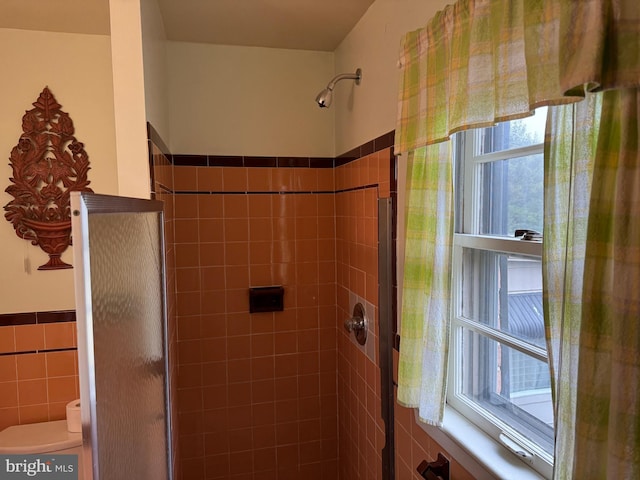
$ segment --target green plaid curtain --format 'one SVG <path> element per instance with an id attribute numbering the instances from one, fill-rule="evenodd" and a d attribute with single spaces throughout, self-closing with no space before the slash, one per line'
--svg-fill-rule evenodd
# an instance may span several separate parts
<path id="1" fill-rule="evenodd" d="M 449 312 L 450 284 L 442 278 L 450 278 L 452 190 L 449 165 L 428 146 L 445 142 L 453 132 L 526 116 L 539 105 L 570 105 L 591 92 L 603 91 L 602 102 L 594 97 L 577 106 L 559 107 L 550 120 L 552 130 L 546 150 L 545 207 L 545 310 L 557 422 L 556 478 L 636 478 L 640 444 L 638 412 L 639 332 L 638 292 L 640 252 L 638 225 L 638 131 L 629 92 L 616 90 L 640 87 L 640 3 L 635 0 L 566 0 L 535 2 L 524 0 L 461 0 L 436 15 L 425 28 L 406 34 L 400 54 L 401 76 L 395 148 L 397 154 L 408 154 L 407 217 L 398 398 L 404 405 L 418 407 L 422 420 L 441 424 L 444 399 Z"/>
<path id="2" fill-rule="evenodd" d="M 427 371 L 445 372 L 448 351 L 451 269 L 451 255 L 453 227 L 452 216 L 452 165 L 450 160 L 449 141 L 416 149 L 409 153 L 407 195 L 405 241 L 405 266 L 403 288 L 401 351 L 399 362 L 399 375 L 402 379 L 402 387 L 398 391 L 398 402 L 407 406 L 418 406 L 419 416 L 423 422 L 437 425 L 442 422 L 444 402 L 440 401 L 445 395 L 445 376 L 441 374 L 428 376 L 422 374 Z"/>
<path id="3" fill-rule="evenodd" d="M 640 94 L 635 88 L 604 92 L 597 147 L 594 160 L 593 181 L 589 211 L 583 291 L 583 306 L 580 332 L 576 416 L 574 478 L 640 478 L 640 152 L 639 148 L 640 128 L 638 115 L 640 111 Z"/>
<path id="4" fill-rule="evenodd" d="M 578 372 L 578 354 L 583 301 L 582 284 L 586 254 L 587 230 L 594 159 L 598 135 L 601 106 L 601 95 L 592 94 L 583 102 L 555 108 L 549 110 L 545 148 L 543 276 L 544 290 L 544 308 L 553 393 L 555 400 L 556 442 L 556 457 L 565 459 L 556 463 L 556 479 L 570 479 L 573 468 L 574 421 L 576 409 Z"/>
<path id="5" fill-rule="evenodd" d="M 424 28 L 406 34 L 402 41 L 399 61 L 402 70 L 395 143 L 395 151 L 401 154 L 422 146 L 448 140 L 450 134 L 460 130 L 492 125 L 496 122 L 514 119 L 529 115 L 538 106 L 573 102 L 580 98 L 563 96 L 559 81 L 558 44 L 561 4 L 555 1 L 494 0 L 460 0 L 437 14 Z"/>
<path id="6" fill-rule="evenodd" d="M 640 197 L 639 102 L 637 90 L 624 89 L 589 95 L 584 102 L 555 109 L 550 113 L 545 161 L 545 227 L 544 258 L 545 306 L 556 412 L 555 478 L 640 478 L 640 322 Z"/>

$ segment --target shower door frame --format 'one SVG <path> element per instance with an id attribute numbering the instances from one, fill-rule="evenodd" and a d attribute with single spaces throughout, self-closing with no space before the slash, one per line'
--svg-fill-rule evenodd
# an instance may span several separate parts
<path id="1" fill-rule="evenodd" d="M 82 240 L 89 238 L 89 214 L 132 213 L 158 213 L 158 235 L 160 258 L 162 338 L 164 378 L 164 395 L 167 480 L 173 480 L 173 451 L 171 437 L 171 408 L 169 386 L 168 313 L 167 304 L 164 223 L 164 205 L 162 201 L 141 199 L 82 192 L 71 192 L 70 196 L 73 240 L 75 292 L 76 302 L 78 350 L 78 368 L 81 398 L 90 399 L 81 403 L 81 413 L 83 442 L 82 449 L 85 480 L 100 480 L 98 450 L 98 436 L 97 427 L 95 362 L 94 351 L 93 317 L 91 289 L 90 246 Z"/>
<path id="2" fill-rule="evenodd" d="M 393 363 L 393 350 L 395 337 L 394 328 L 394 280 L 395 276 L 394 265 L 394 220 L 395 202 L 393 197 L 378 199 L 378 244 L 379 324 L 379 361 L 381 380 L 381 412 L 383 421 L 385 425 L 385 445 L 381 453 L 382 459 L 382 480 L 395 480 L 395 423 L 394 400 Z"/>

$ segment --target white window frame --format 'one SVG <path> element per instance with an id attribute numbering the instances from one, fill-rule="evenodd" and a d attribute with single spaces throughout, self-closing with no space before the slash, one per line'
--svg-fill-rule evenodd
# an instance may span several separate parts
<path id="1" fill-rule="evenodd" d="M 541 259 L 542 255 L 542 243 L 509 238 L 469 233 L 454 233 L 452 281 L 452 310 L 447 401 L 448 405 L 504 446 L 521 460 L 546 478 L 551 478 L 553 469 L 553 456 L 523 435 L 515 428 L 464 396 L 459 394 L 462 390 L 462 378 L 460 374 L 462 362 L 462 328 L 475 332 L 543 362 L 548 363 L 547 349 L 536 346 L 477 322 L 463 318 L 461 310 L 462 288 L 462 250 L 468 248 L 497 252 Z M 479 134 L 477 129 L 457 134 L 454 140 L 456 153 L 464 158 L 455 165 L 463 165 L 464 187 L 457 195 L 456 202 L 462 201 L 463 211 L 455 213 L 463 232 L 479 232 L 479 216 L 480 208 L 475 205 L 479 202 L 480 183 L 476 173 L 477 167 L 483 163 L 543 153 L 543 143 L 480 155 L 475 140 Z M 472 207 L 465 208 L 464 202 L 470 199 L 475 203 Z"/>

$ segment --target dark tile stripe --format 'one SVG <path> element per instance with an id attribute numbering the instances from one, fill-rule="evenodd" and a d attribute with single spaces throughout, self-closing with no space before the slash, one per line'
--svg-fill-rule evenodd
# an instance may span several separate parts
<path id="1" fill-rule="evenodd" d="M 311 194 L 334 194 L 340 192 L 332 191 L 252 191 L 248 192 L 244 191 L 174 191 L 173 194 L 178 195 L 288 195 Z"/>
<path id="2" fill-rule="evenodd" d="M 337 190 L 333 193 L 337 194 L 350 192 L 368 189 L 374 188 L 378 188 L 378 184 L 369 184 L 367 185 L 366 185 L 339 190 Z"/>
<path id="3" fill-rule="evenodd" d="M 177 155 L 175 154 L 171 156 L 172 162 L 175 166 L 200 166 L 204 167 L 208 166 L 208 159 L 206 155 Z"/>
<path id="4" fill-rule="evenodd" d="M 151 198 L 155 199 L 157 192 L 156 193 L 155 174 L 155 168 L 152 144 L 156 146 L 169 162 L 171 161 L 171 155 L 168 148 L 159 134 L 151 124 L 148 121 L 146 125 L 147 129 L 148 149 L 150 172 L 150 188 Z"/>
<path id="5" fill-rule="evenodd" d="M 375 152 L 374 145 L 374 141 L 372 140 L 360 146 L 360 157 L 363 157 L 367 155 L 371 154 Z"/>
<path id="6" fill-rule="evenodd" d="M 35 312 L 28 313 L 24 313 L 6 314 L 0 315 L 0 326 L 10 326 L 21 325 L 36 324 L 37 321 Z"/>
<path id="7" fill-rule="evenodd" d="M 389 132 L 380 136 L 373 140 L 374 146 L 374 151 L 379 151 L 394 145 L 395 137 L 395 132 L 393 130 Z"/>
<path id="8" fill-rule="evenodd" d="M 148 138 L 148 159 L 149 163 L 150 183 L 150 188 L 151 198 L 155 200 L 155 173 L 154 156 L 152 152 L 153 151 L 152 146 L 152 140 Z M 150 124 L 147 122 L 148 132 L 148 136 L 150 136 L 149 132 L 149 128 L 152 128 Z"/>
<path id="9" fill-rule="evenodd" d="M 228 156 L 212 155 L 208 155 L 208 166 L 229 167 L 243 167 L 243 157 L 235 156 Z"/>
<path id="10" fill-rule="evenodd" d="M 245 157 L 241 156 L 197 155 L 186 155 L 176 154 L 171 156 L 174 166 L 197 166 L 224 167 L 254 167 L 289 168 L 332 168 L 334 165 L 334 159 L 329 157 L 320 157 L 316 158 L 306 157 L 271 157 L 249 156 Z"/>
<path id="11" fill-rule="evenodd" d="M 361 158 L 365 156 L 393 146 L 395 133 L 396 132 L 392 131 L 378 137 L 336 157 L 336 167 L 341 166 Z"/>
<path id="12" fill-rule="evenodd" d="M 58 311 L 36 312 L 20 313 L 4 314 L 0 314 L 0 327 L 5 326 L 12 326 L 36 324 L 41 324 L 61 322 L 71 322 L 76 321 L 76 313 L 72 309 L 67 311 Z"/>
<path id="13" fill-rule="evenodd" d="M 277 167 L 294 168 L 309 168 L 310 164 L 310 158 L 306 157 L 299 158 L 297 157 L 278 157 L 277 162 Z"/>
<path id="14" fill-rule="evenodd" d="M 246 167 L 274 167 L 279 166 L 277 157 L 244 157 L 243 165 Z"/>
<path id="15" fill-rule="evenodd" d="M 310 168 L 334 168 L 335 164 L 335 159 L 333 158 L 310 158 L 309 160 L 309 164 Z"/>
<path id="16" fill-rule="evenodd" d="M 169 158 L 171 156 L 169 148 L 166 145 L 159 134 L 151 124 L 147 121 L 147 138 L 156 145 L 165 156 Z"/>
<path id="17" fill-rule="evenodd" d="M 17 355 L 37 354 L 46 353 L 56 352 L 71 351 L 77 351 L 77 347 L 68 347 L 70 348 L 51 349 L 47 349 L 27 351 L 10 352 L 0 353 L 0 357 L 4 356 Z"/>
<path id="18" fill-rule="evenodd" d="M 38 324 L 48 323 L 65 322 L 72 322 L 76 321 L 76 312 L 73 310 L 69 310 L 67 311 L 45 312 L 36 312 L 37 320 Z"/>
<path id="19" fill-rule="evenodd" d="M 389 162 L 390 160 L 390 169 L 389 173 L 390 183 L 390 192 L 392 197 L 396 196 L 397 192 L 397 158 L 394 153 L 393 148 L 391 148 Z"/>
<path id="20" fill-rule="evenodd" d="M 335 168 L 340 166 L 345 165 L 360 158 L 361 158 L 360 151 L 360 147 L 356 148 L 339 156 L 335 158 Z"/>
<path id="21" fill-rule="evenodd" d="M 174 191 L 166 186 L 162 184 L 158 183 L 157 185 L 161 191 L 154 193 L 173 194 L 174 192 Z"/>

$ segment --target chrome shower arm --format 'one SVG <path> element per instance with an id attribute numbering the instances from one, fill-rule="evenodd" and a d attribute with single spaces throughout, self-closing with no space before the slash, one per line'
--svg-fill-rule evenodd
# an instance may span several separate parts
<path id="1" fill-rule="evenodd" d="M 356 85 L 360 84 L 362 73 L 360 68 L 358 68 L 355 73 L 350 73 L 340 74 L 334 77 L 327 85 L 327 89 L 332 90 L 337 82 L 344 79 L 351 79 L 355 80 Z"/>

